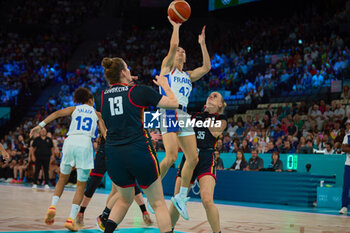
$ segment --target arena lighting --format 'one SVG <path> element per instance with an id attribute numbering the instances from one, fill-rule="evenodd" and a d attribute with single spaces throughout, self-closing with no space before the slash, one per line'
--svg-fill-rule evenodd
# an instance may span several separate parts
<path id="1" fill-rule="evenodd" d="M 302 44 L 303 42 L 300 38 L 298 41 L 298 44 Z"/>

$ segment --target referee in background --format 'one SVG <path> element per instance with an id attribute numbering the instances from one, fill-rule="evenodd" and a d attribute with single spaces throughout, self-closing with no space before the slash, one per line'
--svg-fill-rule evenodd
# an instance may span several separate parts
<path id="1" fill-rule="evenodd" d="M 43 129 L 40 132 L 40 136 L 34 139 L 32 146 L 33 148 L 33 158 L 32 158 L 35 163 L 35 171 L 33 184 L 32 188 L 37 188 L 37 182 L 40 170 L 43 167 L 45 181 L 45 185 L 44 187 L 45 189 L 49 189 L 48 183 L 49 179 L 49 169 L 50 157 L 54 154 L 54 150 L 53 143 L 51 138 L 47 137 L 47 132 L 45 128 L 41 128 Z"/>

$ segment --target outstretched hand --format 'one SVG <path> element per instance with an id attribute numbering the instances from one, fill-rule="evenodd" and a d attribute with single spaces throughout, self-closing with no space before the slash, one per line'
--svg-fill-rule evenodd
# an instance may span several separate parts
<path id="1" fill-rule="evenodd" d="M 199 44 L 204 44 L 205 42 L 205 32 L 206 26 L 204 26 L 202 30 L 200 35 L 198 36 L 198 40 Z"/>
<path id="2" fill-rule="evenodd" d="M 169 86 L 168 81 L 168 79 L 164 76 L 159 76 L 157 75 L 153 81 L 155 84 L 163 88 Z"/>
<path id="3" fill-rule="evenodd" d="M 174 27 L 179 27 L 183 24 L 182 23 L 178 23 L 174 21 L 168 16 L 169 23 L 170 22 L 173 26 Z"/>
<path id="4" fill-rule="evenodd" d="M 30 132 L 29 137 L 30 135 L 30 139 L 37 131 L 39 133 L 41 129 L 41 128 L 38 124 L 37 126 L 33 128 Z"/>

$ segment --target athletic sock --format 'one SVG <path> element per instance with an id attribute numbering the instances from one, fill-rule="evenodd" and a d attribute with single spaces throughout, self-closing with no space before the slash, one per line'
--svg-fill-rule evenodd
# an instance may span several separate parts
<path id="1" fill-rule="evenodd" d="M 81 205 L 80 210 L 79 212 L 84 214 L 86 207 L 82 207 Z"/>
<path id="2" fill-rule="evenodd" d="M 103 221 L 107 221 L 111 210 L 107 207 L 106 206 L 101 216 L 101 218 Z"/>
<path id="3" fill-rule="evenodd" d="M 53 196 L 52 199 L 51 205 L 55 206 L 55 208 L 58 202 L 60 197 L 58 196 Z"/>
<path id="4" fill-rule="evenodd" d="M 180 197 L 184 199 L 185 198 L 186 198 L 188 192 L 188 188 L 184 187 L 181 186 L 180 188 L 180 192 L 179 193 Z"/>
<path id="5" fill-rule="evenodd" d="M 78 213 L 79 209 L 79 205 L 73 204 L 72 205 L 71 211 L 69 217 L 73 219 L 75 219 Z"/>
<path id="6" fill-rule="evenodd" d="M 111 220 L 107 220 L 105 227 L 105 229 L 104 233 L 113 233 L 116 228 L 118 225 L 118 224 Z"/>
<path id="7" fill-rule="evenodd" d="M 139 206 L 141 210 L 142 214 L 143 213 L 147 211 L 145 205 L 146 204 L 143 204 Z"/>

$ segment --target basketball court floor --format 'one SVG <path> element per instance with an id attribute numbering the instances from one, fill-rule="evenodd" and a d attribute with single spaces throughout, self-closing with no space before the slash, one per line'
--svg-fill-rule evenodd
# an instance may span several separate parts
<path id="1" fill-rule="evenodd" d="M 224 202 L 216 201 L 220 214 L 221 228 L 223 233 L 229 232 L 248 233 L 258 232 L 279 233 L 350 233 L 350 216 L 338 216 L 337 210 L 270 205 L 247 203 L 242 203 Z M 65 191 L 57 206 L 57 215 L 55 219 L 55 224 L 51 226 L 47 226 L 43 221 L 47 209 L 51 201 L 53 190 L 45 191 L 42 189 L 32 190 L 30 186 L 3 184 L 0 185 L 0 232 L 6 232 L 10 231 L 15 232 L 38 233 L 67 233 L 63 225 L 70 211 L 74 191 Z M 206 218 L 206 214 L 199 200 L 192 200 L 188 205 L 190 220 L 188 221 L 180 219 L 175 229 L 178 232 L 207 233 L 212 232 Z M 119 226 L 118 232 L 123 233 L 149 233 L 158 232 L 156 225 L 148 227 L 143 223 L 141 213 L 139 208 L 134 202 L 123 222 Z M 80 232 L 87 233 L 96 233 L 100 232 L 95 225 L 95 218 L 101 213 L 104 208 L 107 196 L 106 192 L 101 192 L 94 195 L 90 204 L 85 212 L 85 228 Z M 155 223 L 155 217 L 153 214 L 151 217 Z M 168 199 L 166 204 L 171 205 Z"/>

